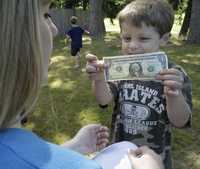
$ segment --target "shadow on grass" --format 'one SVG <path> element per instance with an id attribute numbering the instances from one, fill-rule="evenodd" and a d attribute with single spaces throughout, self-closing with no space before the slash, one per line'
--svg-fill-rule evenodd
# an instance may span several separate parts
<path id="1" fill-rule="evenodd" d="M 183 67 L 191 79 L 192 80 L 192 84 L 193 102 L 192 123 L 192 127 L 188 129 L 183 130 L 177 129 L 173 129 L 173 152 L 174 161 L 175 167 L 173 168 L 178 169 L 184 168 L 191 169 L 200 169 L 200 149 L 199 145 L 200 139 L 200 125 L 199 121 L 200 117 L 200 78 L 199 73 L 200 75 L 200 49 L 198 45 L 189 45 L 184 44 L 180 45 L 173 45 L 164 49 L 168 55 L 169 55 L 171 60 L 172 60 Z"/>

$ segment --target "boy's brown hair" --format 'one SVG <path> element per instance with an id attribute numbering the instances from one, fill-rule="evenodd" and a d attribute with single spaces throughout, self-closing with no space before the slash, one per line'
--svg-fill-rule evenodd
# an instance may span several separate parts
<path id="1" fill-rule="evenodd" d="M 70 20 L 71 24 L 76 24 L 78 19 L 76 16 L 72 16 Z"/>
<path id="2" fill-rule="evenodd" d="M 165 0 L 135 0 L 130 3 L 123 9 L 119 12 L 118 17 L 120 26 L 120 28 L 122 23 L 127 22 L 128 22 L 134 25 L 134 26 L 141 27 L 142 23 L 144 23 L 148 26 L 151 26 L 155 28 L 160 35 L 161 36 L 171 31 L 173 25 L 174 19 L 174 13 L 172 8 L 169 3 Z"/>

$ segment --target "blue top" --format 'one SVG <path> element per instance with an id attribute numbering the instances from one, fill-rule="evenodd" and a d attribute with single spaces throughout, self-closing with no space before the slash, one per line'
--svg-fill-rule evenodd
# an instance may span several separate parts
<path id="1" fill-rule="evenodd" d="M 54 144 L 45 141 L 40 138 L 36 135 L 31 132 L 27 131 L 23 129 L 18 129 L 12 128 L 10 129 L 0 130 L 0 169 L 101 169 L 101 167 L 97 165 L 94 161 L 90 160 L 83 156 L 73 151 L 66 149 Z"/>
<path id="2" fill-rule="evenodd" d="M 71 45 L 73 48 L 82 48 L 82 38 L 84 31 L 81 27 L 77 26 L 75 26 L 71 28 L 67 33 L 68 37 L 69 35 L 71 39 L 72 40 Z"/>

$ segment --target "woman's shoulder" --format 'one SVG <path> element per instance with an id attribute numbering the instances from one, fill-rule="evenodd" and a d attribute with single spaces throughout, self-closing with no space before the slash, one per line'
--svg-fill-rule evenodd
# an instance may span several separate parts
<path id="1" fill-rule="evenodd" d="M 35 134 L 27 130 L 19 128 L 9 128 L 5 129 L 1 129 L 0 132 L 0 142 L 9 144 L 14 143 L 20 142 L 18 140 L 22 141 L 23 140 L 25 141 L 26 140 L 30 138 L 32 139 L 33 138 L 38 137 Z M 25 140 L 24 139 L 25 137 Z M 14 140 L 16 141 L 13 141 Z"/>
<path id="2" fill-rule="evenodd" d="M 0 131 L 0 156 L 3 157 L 0 161 L 0 166 L 9 162 L 12 161 L 12 163 L 8 164 L 9 167 L 3 169 L 8 169 L 12 168 L 19 169 L 17 168 L 24 169 L 40 168 L 47 169 L 55 168 L 66 169 L 101 169 L 96 163 L 77 153 L 73 151 L 66 149 L 62 148 L 58 145 L 47 142 L 39 137 L 33 133 L 26 130 L 20 129 L 8 129 Z M 14 163 L 16 167 L 11 167 Z"/>

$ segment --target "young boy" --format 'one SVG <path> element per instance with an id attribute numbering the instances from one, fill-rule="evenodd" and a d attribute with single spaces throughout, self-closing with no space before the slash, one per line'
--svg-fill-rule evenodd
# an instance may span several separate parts
<path id="1" fill-rule="evenodd" d="M 89 34 L 89 32 L 83 29 L 79 26 L 77 24 L 77 18 L 76 16 L 72 16 L 70 20 L 72 28 L 71 26 L 71 28 L 66 34 L 66 35 L 69 40 L 70 37 L 71 41 L 71 55 L 75 57 L 75 61 L 76 63 L 74 67 L 75 68 L 79 68 L 80 66 L 80 48 L 82 48 L 82 37 L 84 33 Z"/>
<path id="2" fill-rule="evenodd" d="M 96 56 L 92 55 L 87 56 L 88 61 L 86 69 L 93 83 L 93 90 L 98 103 L 103 107 L 109 103 L 114 99 L 115 104 L 112 122 L 112 129 L 113 141 L 117 142 L 123 140 L 127 140 L 139 145 L 146 145 L 150 147 L 158 153 L 162 155 L 166 169 L 172 169 L 171 158 L 171 125 L 180 128 L 190 124 L 192 102 L 191 95 L 191 83 L 188 77 L 181 67 L 169 62 L 169 69 L 161 71 L 156 77 L 157 80 L 161 80 L 163 82 L 153 81 L 141 81 L 137 80 L 119 81 L 107 84 L 103 79 L 102 70 L 104 66 L 102 62 L 98 60 Z M 135 0 L 126 6 L 118 15 L 121 30 L 122 48 L 123 55 L 150 53 L 159 51 L 160 45 L 165 45 L 168 41 L 173 24 L 174 18 L 173 12 L 169 4 L 163 0 Z"/>

